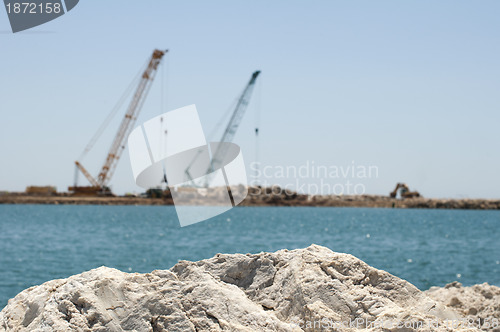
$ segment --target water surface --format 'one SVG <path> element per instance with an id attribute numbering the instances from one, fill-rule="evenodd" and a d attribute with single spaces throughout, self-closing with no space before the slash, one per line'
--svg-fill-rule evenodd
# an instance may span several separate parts
<path id="1" fill-rule="evenodd" d="M 168 269 L 179 260 L 198 260 L 211 257 L 217 253 L 253 253 L 306 247 L 312 243 L 323 245 L 335 251 L 353 254 L 376 268 L 383 269 L 411 282 L 422 290 L 434 285 L 441 286 L 457 279 L 465 285 L 486 282 L 500 286 L 500 211 L 488 211 L 344 208 L 287 207 L 239 207 L 208 221 L 180 228 L 173 206 L 68 206 L 36 205 L 0 205 L 0 309 L 6 305 L 7 300 L 26 288 L 56 278 L 62 278 L 104 265 L 129 272 L 149 272 L 155 269 Z"/>

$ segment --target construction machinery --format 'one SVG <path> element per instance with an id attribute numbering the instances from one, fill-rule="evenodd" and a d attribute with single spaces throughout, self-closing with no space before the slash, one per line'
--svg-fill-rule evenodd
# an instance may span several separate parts
<path id="1" fill-rule="evenodd" d="M 248 106 L 257 78 L 261 71 L 255 71 L 251 76 L 251 77 L 237 101 L 228 124 L 219 142 L 232 142 L 232 141 Z M 214 153 L 213 151 L 211 161 L 205 174 L 209 174 L 220 167 L 229 146 L 225 144 L 220 144 Z M 191 166 L 196 162 L 197 155 L 186 168 L 185 173 L 189 180 L 193 180 L 190 171 Z M 207 177 L 203 187 L 209 187 L 210 177 Z M 255 132 L 259 132 L 257 128 Z"/>
<path id="2" fill-rule="evenodd" d="M 40 196 L 54 196 L 58 193 L 56 187 L 52 186 L 28 186 L 25 191 L 25 193 L 29 195 Z"/>
<path id="3" fill-rule="evenodd" d="M 79 160 L 75 161 L 75 183 L 73 187 L 68 189 L 76 195 L 112 195 L 108 185 L 120 159 L 121 155 L 125 148 L 126 140 L 131 131 L 150 89 L 156 74 L 159 65 L 163 57 L 168 50 L 154 50 L 144 71 L 141 76 L 137 87 L 109 150 L 104 163 L 96 178 L 91 175 L 84 167 Z M 77 186 L 77 180 L 79 170 L 87 179 L 92 186 Z"/>
<path id="4" fill-rule="evenodd" d="M 397 184 L 394 190 L 390 193 L 390 197 L 392 198 L 396 198 L 399 191 L 401 199 L 408 198 L 412 198 L 419 197 L 421 196 L 419 192 L 417 191 L 410 191 L 409 187 L 407 184 L 403 183 L 397 183 Z"/>

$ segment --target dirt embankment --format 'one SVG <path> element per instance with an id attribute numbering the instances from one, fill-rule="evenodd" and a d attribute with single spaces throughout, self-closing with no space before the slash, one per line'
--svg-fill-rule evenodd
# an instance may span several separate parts
<path id="1" fill-rule="evenodd" d="M 46 196 L 42 196 L 22 194 L 5 194 L 0 196 L 0 204 L 36 204 L 59 205 L 169 205 L 173 204 L 172 199 L 154 199 L 138 197 L 99 197 L 77 196 L 62 195 Z"/>
<path id="2" fill-rule="evenodd" d="M 282 190 L 278 187 L 272 188 L 249 188 L 249 194 L 242 205 L 249 206 L 313 206 L 336 207 L 367 207 L 390 208 L 405 208 L 456 209 L 485 209 L 500 210 L 500 200 L 476 199 L 450 199 L 420 198 L 397 199 L 386 196 L 374 195 L 358 195 L 352 196 L 330 195 L 319 195 L 315 196 L 299 194 Z"/>
<path id="3" fill-rule="evenodd" d="M 444 199 L 426 198 L 396 199 L 385 196 L 371 195 L 346 196 L 328 195 L 312 196 L 281 190 L 277 187 L 274 188 L 249 188 L 248 195 L 241 205 L 246 206 L 307 206 L 330 207 L 366 207 L 389 208 L 467 209 L 500 210 L 500 200 L 476 199 Z M 66 204 L 77 205 L 174 205 L 171 197 L 160 198 L 130 197 L 82 197 L 60 194 L 48 196 L 32 195 L 21 193 L 0 194 L 0 204 L 45 204 L 62 205 Z"/>

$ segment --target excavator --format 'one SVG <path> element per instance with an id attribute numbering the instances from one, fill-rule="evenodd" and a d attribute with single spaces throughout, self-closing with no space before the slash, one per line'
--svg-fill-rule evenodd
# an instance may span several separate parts
<path id="1" fill-rule="evenodd" d="M 409 198 L 414 198 L 419 197 L 421 196 L 419 192 L 417 191 L 410 191 L 409 187 L 407 184 L 403 183 L 397 183 L 397 184 L 394 190 L 390 193 L 390 197 L 395 199 L 398 193 L 399 192 L 402 199 Z"/>

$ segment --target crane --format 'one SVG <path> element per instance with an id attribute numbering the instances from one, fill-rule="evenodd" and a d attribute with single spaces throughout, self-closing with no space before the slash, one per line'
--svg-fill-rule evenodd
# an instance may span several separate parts
<path id="1" fill-rule="evenodd" d="M 245 113 L 247 107 L 249 103 L 257 78 L 261 71 L 255 71 L 252 75 L 250 79 L 236 103 L 236 105 L 228 124 L 219 142 L 232 142 L 235 134 Z M 205 174 L 209 174 L 220 167 L 227 152 L 228 146 L 224 144 L 220 144 L 217 149 L 212 155 L 212 160 Z M 189 171 L 191 167 L 197 159 L 197 155 L 186 169 L 185 173 L 190 180 L 193 180 Z M 208 187 L 210 179 L 207 178 L 204 186 Z"/>
<path id="2" fill-rule="evenodd" d="M 139 84 L 136 89 L 134 94 L 109 150 L 104 163 L 96 179 L 89 173 L 79 161 L 75 161 L 77 175 L 79 170 L 85 176 L 93 187 L 78 187 L 75 178 L 75 186 L 68 189 L 74 193 L 89 194 L 101 193 L 110 194 L 108 184 L 116 168 L 122 153 L 125 148 L 126 140 L 131 131 L 150 89 L 156 74 L 159 65 L 163 57 L 169 50 L 160 50 L 156 49 L 151 56 L 147 66 L 140 78 Z"/>

